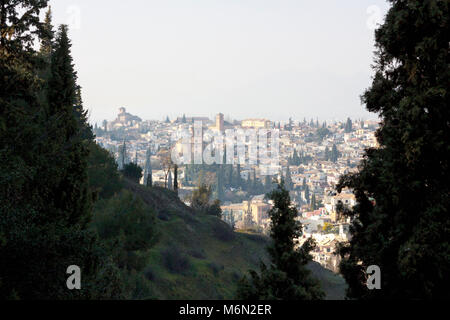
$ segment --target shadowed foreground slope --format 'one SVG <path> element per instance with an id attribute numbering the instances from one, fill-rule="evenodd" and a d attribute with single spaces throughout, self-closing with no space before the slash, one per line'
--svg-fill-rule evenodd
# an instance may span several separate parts
<path id="1" fill-rule="evenodd" d="M 234 299 L 238 281 L 246 273 L 248 269 L 257 267 L 260 259 L 267 260 L 265 249 L 270 239 L 263 236 L 233 232 L 228 225 L 216 217 L 197 214 L 189 207 L 179 200 L 174 192 L 160 188 L 148 188 L 125 180 L 125 188 L 137 195 L 151 208 L 157 213 L 157 242 L 149 251 L 148 266 L 143 270 L 145 277 L 149 281 L 153 299 L 191 299 L 195 300 L 220 299 Z M 315 263 L 311 263 L 309 267 L 315 276 L 319 278 L 327 295 L 327 299 L 343 299 L 345 292 L 345 283 L 341 277 Z"/>

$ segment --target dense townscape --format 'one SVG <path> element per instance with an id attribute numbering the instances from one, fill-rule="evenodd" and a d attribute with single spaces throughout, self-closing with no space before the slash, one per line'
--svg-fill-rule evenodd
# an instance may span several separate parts
<path id="1" fill-rule="evenodd" d="M 179 196 L 186 204 L 191 205 L 192 194 L 201 184 L 210 188 L 212 198 L 220 201 L 222 219 L 238 230 L 248 232 L 269 234 L 270 224 L 268 213 L 274 204 L 264 196 L 278 182 L 283 181 L 290 192 L 292 203 L 298 210 L 298 219 L 304 226 L 304 232 L 299 244 L 311 237 L 316 241 L 317 247 L 312 253 L 315 260 L 330 269 L 337 272 L 339 263 L 335 250 L 336 244 L 349 239 L 349 221 L 340 217 L 336 209 L 339 203 L 352 208 L 355 204 L 355 198 L 349 189 L 337 195 L 335 188 L 340 176 L 355 171 L 364 154 L 365 149 L 377 147 L 375 132 L 378 127 L 377 120 L 354 120 L 326 122 L 320 122 L 316 119 L 278 122 L 263 119 L 225 120 L 224 114 L 218 114 L 214 120 L 204 117 L 188 117 L 184 115 L 172 121 L 168 118 L 163 121 L 144 121 L 140 118 L 127 112 L 125 108 L 120 108 L 117 118 L 113 121 L 105 121 L 100 125 L 94 125 L 97 143 L 114 154 L 119 167 L 129 164 L 135 164 L 143 170 L 139 182 L 147 185 L 151 184 L 171 189 L 176 189 Z M 202 124 L 202 129 L 223 132 L 230 129 L 257 129 L 277 130 L 279 142 L 278 163 L 269 176 L 258 163 L 252 164 L 248 160 L 241 164 L 236 158 L 235 165 L 225 164 L 187 164 L 177 167 L 177 177 L 176 188 L 174 184 L 175 166 L 167 166 L 167 151 L 177 147 L 177 142 L 172 139 L 173 133 L 185 129 L 191 130 L 198 121 Z M 251 143 L 247 143 L 247 150 L 251 147 Z"/>

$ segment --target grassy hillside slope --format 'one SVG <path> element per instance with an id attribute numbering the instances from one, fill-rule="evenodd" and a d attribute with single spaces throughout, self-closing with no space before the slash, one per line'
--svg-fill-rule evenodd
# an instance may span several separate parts
<path id="1" fill-rule="evenodd" d="M 259 261 L 267 259 L 265 248 L 270 240 L 266 237 L 233 232 L 228 225 L 216 217 L 197 214 L 178 199 L 175 193 L 161 188 L 148 188 L 125 181 L 125 188 L 137 195 L 150 207 L 157 213 L 157 243 L 150 249 L 147 267 L 143 270 L 145 277 L 149 280 L 152 296 L 158 299 L 182 299 L 197 300 L 220 299 L 233 299 L 239 279 L 251 268 L 258 269 Z M 329 299 L 343 299 L 345 292 L 345 284 L 343 279 L 313 262 L 310 267 L 315 275 L 320 279 Z"/>

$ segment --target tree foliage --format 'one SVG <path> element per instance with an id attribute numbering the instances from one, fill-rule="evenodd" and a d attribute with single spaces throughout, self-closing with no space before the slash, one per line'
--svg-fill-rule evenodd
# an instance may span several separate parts
<path id="1" fill-rule="evenodd" d="M 0 2 L 0 203 L 0 299 L 39 299 L 112 298 L 120 296 L 115 269 L 105 257 L 94 233 L 87 229 L 91 216 L 92 199 L 88 181 L 87 164 L 90 139 L 82 134 L 90 130 L 80 118 L 81 104 L 77 105 L 76 74 L 73 67 L 66 27 L 61 27 L 55 40 L 48 33 L 51 24 L 49 17 L 45 26 L 39 19 L 40 11 L 46 7 L 47 0 L 29 0 L 25 1 L 5 0 Z M 83 290 L 69 291 L 66 286 L 66 270 L 69 265 L 78 265 L 83 273 Z M 47 40 L 46 56 L 35 52 L 33 39 Z"/>
<path id="2" fill-rule="evenodd" d="M 448 237 L 450 226 L 448 211 L 450 207 L 448 178 L 450 153 L 449 98 L 449 47 L 450 23 L 449 1 L 390 1 L 392 5 L 383 24 L 376 32 L 376 47 L 375 76 L 371 87 L 362 97 L 369 111 L 378 113 L 382 119 L 381 126 L 377 133 L 380 148 L 368 150 L 358 172 L 344 177 L 340 180 L 339 191 L 346 187 L 353 189 L 358 203 L 354 210 L 344 210 L 343 214 L 354 219 L 351 230 L 352 240 L 340 250 L 342 258 L 341 269 L 349 285 L 348 296 L 361 299 L 428 299 L 449 297 L 447 285 L 450 272 L 450 248 Z M 371 265 L 378 265 L 381 269 L 381 290 L 367 290 L 365 269 Z"/>
<path id="3" fill-rule="evenodd" d="M 140 183 L 139 182 L 142 177 L 142 168 L 137 165 L 138 164 L 133 163 L 129 163 L 125 165 L 122 171 L 123 175 L 127 178 L 136 183 Z"/>
<path id="4" fill-rule="evenodd" d="M 211 201 L 212 192 L 212 188 L 202 183 L 197 189 L 193 191 L 191 202 L 191 207 L 198 212 L 205 214 L 212 215 L 219 217 L 223 216 L 222 215 L 222 211 L 220 207 L 220 202 L 218 199 Z"/>
<path id="5" fill-rule="evenodd" d="M 250 278 L 245 277 L 240 281 L 237 295 L 239 299 L 248 300 L 312 300 L 324 298 L 324 294 L 321 290 L 318 281 L 310 276 L 310 271 L 306 268 L 306 264 L 312 260 L 310 252 L 314 247 L 314 242 L 311 240 L 306 241 L 301 247 L 297 247 L 298 241 L 302 234 L 302 226 L 296 219 L 298 213 L 295 207 L 292 207 L 289 192 L 285 189 L 283 181 L 280 185 L 267 196 L 274 201 L 274 207 L 268 212 L 271 219 L 271 232 L 272 244 L 268 247 L 268 251 L 270 258 L 270 264 L 267 266 L 261 261 L 260 274 L 253 270 L 250 271 Z"/>

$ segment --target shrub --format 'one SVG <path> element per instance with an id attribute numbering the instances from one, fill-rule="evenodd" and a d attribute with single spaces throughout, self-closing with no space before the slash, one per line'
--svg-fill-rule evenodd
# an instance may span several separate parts
<path id="1" fill-rule="evenodd" d="M 213 225 L 213 236 L 222 241 L 228 242 L 234 240 L 235 236 L 235 234 L 231 227 L 226 224 L 227 223 L 220 221 L 216 221 L 218 222 Z"/>
<path id="2" fill-rule="evenodd" d="M 185 255 L 183 253 L 178 247 L 172 246 L 163 251 L 162 254 L 163 261 L 165 266 L 170 272 L 180 274 L 186 272 L 190 267 L 190 263 L 189 258 Z"/>
<path id="3" fill-rule="evenodd" d="M 202 260 L 206 258 L 206 256 L 203 249 L 199 249 L 195 248 L 189 251 L 189 255 L 193 257 L 198 259 L 202 259 Z"/>
<path id="4" fill-rule="evenodd" d="M 212 271 L 215 276 L 216 276 L 220 273 L 219 272 L 224 270 L 224 266 L 223 265 L 219 265 L 213 262 L 212 262 L 208 265 L 209 267 Z"/>
<path id="5" fill-rule="evenodd" d="M 150 281 L 153 281 L 155 278 L 156 277 L 154 271 L 150 268 L 152 267 L 147 267 L 144 271 L 143 273 L 145 278 Z"/>

